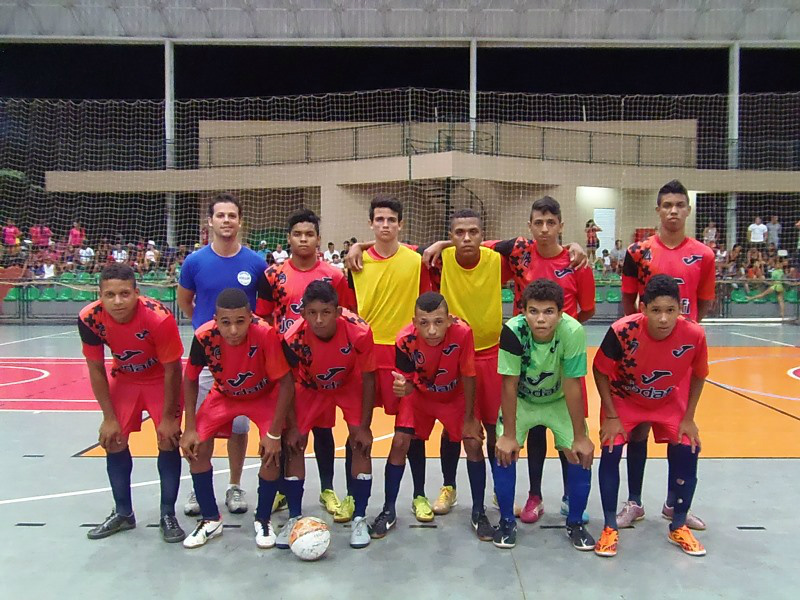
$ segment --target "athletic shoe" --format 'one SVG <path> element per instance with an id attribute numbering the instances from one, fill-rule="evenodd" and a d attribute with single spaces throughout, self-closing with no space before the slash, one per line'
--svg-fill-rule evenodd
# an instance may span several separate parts
<path id="1" fill-rule="evenodd" d="M 247 501 L 244 499 L 245 493 L 238 485 L 232 485 L 226 492 L 226 498 L 225 503 L 230 513 L 235 514 L 241 514 L 247 512 L 248 508 Z"/>
<path id="2" fill-rule="evenodd" d="M 162 538 L 166 543 L 175 543 L 183 541 L 187 536 L 174 515 L 165 515 L 160 518 L 159 527 Z"/>
<path id="3" fill-rule="evenodd" d="M 569 496 L 563 496 L 561 504 L 560 512 L 562 516 L 567 517 L 569 516 Z M 590 519 L 588 512 L 584 509 L 582 516 L 582 524 L 588 524 Z"/>
<path id="4" fill-rule="evenodd" d="M 184 514 L 188 516 L 196 516 L 200 515 L 201 511 L 199 504 L 196 499 L 194 491 L 191 491 L 184 506 Z"/>
<path id="5" fill-rule="evenodd" d="M 285 495 L 279 492 L 277 492 L 275 497 L 272 508 L 272 513 L 279 512 L 279 511 L 288 510 L 288 501 Z"/>
<path id="6" fill-rule="evenodd" d="M 523 509 L 514 502 L 513 508 L 513 512 L 515 516 L 516 517 L 520 517 Z M 495 508 L 499 509 L 499 505 L 496 494 L 494 494 L 493 497 L 493 504 Z"/>
<path id="7" fill-rule="evenodd" d="M 684 553 L 693 556 L 706 556 L 706 550 L 702 544 L 696 539 L 694 535 L 688 527 L 685 525 L 677 529 L 669 531 L 668 538 L 670 542 L 680 547 Z"/>
<path id="8" fill-rule="evenodd" d="M 100 524 L 87 532 L 87 537 L 94 540 L 108 537 L 122 531 L 132 529 L 136 527 L 135 517 L 133 513 L 129 516 L 121 516 L 113 509 L 109 516 Z"/>
<path id="9" fill-rule="evenodd" d="M 453 486 L 445 486 L 441 487 L 439 496 L 433 506 L 432 510 L 435 515 L 441 515 L 448 514 L 454 506 L 458 505 L 457 498 L 457 489 Z"/>
<path id="10" fill-rule="evenodd" d="M 644 520 L 645 512 L 642 506 L 633 501 L 626 501 L 618 514 L 617 512 L 617 523 L 618 529 L 631 528 L 634 522 Z"/>
<path id="11" fill-rule="evenodd" d="M 412 502 L 412 511 L 415 515 L 416 519 L 421 522 L 429 522 L 433 521 L 434 515 L 429 500 L 424 496 L 417 496 Z"/>
<path id="12" fill-rule="evenodd" d="M 354 500 L 353 496 L 347 495 L 340 503 L 338 508 L 334 514 L 334 522 L 339 523 L 345 523 L 352 520 L 355 508 Z"/>
<path id="13" fill-rule="evenodd" d="M 319 500 L 321 504 L 329 514 L 335 514 L 340 506 L 340 501 L 334 490 L 330 489 L 324 489 L 320 494 Z"/>
<path id="14" fill-rule="evenodd" d="M 694 530 L 705 530 L 707 526 L 705 522 L 691 512 L 688 512 L 686 519 L 686 526 Z M 674 513 L 674 508 L 664 504 L 662 508 L 662 518 L 672 522 Z"/>
<path id="15" fill-rule="evenodd" d="M 254 523 L 255 535 L 255 541 L 258 548 L 266 549 L 274 547 L 276 543 L 276 535 L 269 519 L 255 519 Z"/>
<path id="16" fill-rule="evenodd" d="M 530 524 L 537 522 L 544 512 L 544 508 L 541 497 L 534 495 L 529 495 L 525 505 L 519 516 L 520 520 L 525 523 Z"/>
<path id="17" fill-rule="evenodd" d="M 289 549 L 289 540 L 290 534 L 294 526 L 301 517 L 300 515 L 296 517 L 290 517 L 281 529 L 276 538 L 275 546 L 280 549 Z"/>
<path id="18" fill-rule="evenodd" d="M 566 525 L 566 533 L 572 544 L 577 550 L 584 551 L 590 551 L 594 549 L 596 544 L 594 539 L 588 532 L 583 524 L 576 525 Z"/>
<path id="19" fill-rule="evenodd" d="M 199 547 L 205 544 L 210 540 L 223 534 L 223 524 L 222 520 L 211 520 L 201 519 L 192 533 L 187 536 L 183 542 L 183 546 L 190 549 Z"/>
<path id="20" fill-rule="evenodd" d="M 619 537 L 618 530 L 609 527 L 605 527 L 602 532 L 600 540 L 596 544 L 594 550 L 595 554 L 602 557 L 612 557 L 616 556 Z"/>
<path id="21" fill-rule="evenodd" d="M 370 537 L 373 539 L 380 539 L 386 536 L 388 532 L 396 523 L 396 514 L 388 511 L 384 510 L 375 518 L 370 528 Z"/>
<path id="22" fill-rule="evenodd" d="M 370 533 L 368 523 L 365 516 L 354 518 L 351 530 L 350 545 L 352 548 L 359 549 L 367 547 L 370 543 Z"/>
<path id="23" fill-rule="evenodd" d="M 516 543 L 517 525 L 515 520 L 508 521 L 501 519 L 498 526 L 495 530 L 493 538 L 493 543 L 497 548 L 510 549 L 515 547 Z"/>
<path id="24" fill-rule="evenodd" d="M 472 512 L 471 523 L 473 528 L 476 532 L 477 536 L 480 541 L 492 541 L 494 537 L 495 529 L 490 523 L 484 512 Z"/>

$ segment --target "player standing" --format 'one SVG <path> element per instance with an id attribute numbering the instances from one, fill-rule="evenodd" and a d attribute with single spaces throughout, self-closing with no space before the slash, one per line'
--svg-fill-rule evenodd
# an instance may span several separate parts
<path id="1" fill-rule="evenodd" d="M 693 321 L 699 322 L 708 314 L 715 297 L 715 256 L 713 250 L 699 241 L 686 235 L 686 221 L 691 212 L 688 191 L 679 181 L 673 180 L 664 185 L 658 192 L 656 209 L 660 222 L 658 233 L 629 247 L 623 264 L 622 285 L 622 302 L 625 315 L 637 313 L 636 298 L 642 296 L 645 286 L 654 275 L 662 273 L 673 276 L 679 284 L 681 313 Z M 627 451 L 629 497 L 618 515 L 619 528 L 625 528 L 645 517 L 641 497 L 647 452 L 647 441 L 650 429 L 646 421 L 630 432 Z M 674 512 L 676 494 L 673 474 L 669 473 L 667 499 L 662 508 L 662 516 L 669 520 Z M 702 530 L 706 528 L 704 521 L 695 515 L 689 513 L 686 524 L 693 529 Z M 688 400 L 689 379 L 679 385 L 685 405 Z"/>
<path id="2" fill-rule="evenodd" d="M 155 423 L 159 450 L 157 462 L 161 485 L 161 514 L 159 526 L 163 539 L 168 542 L 179 542 L 186 536 L 174 515 L 180 480 L 181 464 L 178 442 L 180 435 L 181 391 L 181 359 L 183 347 L 174 315 L 160 303 L 140 296 L 133 271 L 129 266 L 113 264 L 104 268 L 100 276 L 100 299 L 86 306 L 79 314 L 78 327 L 89 372 L 91 387 L 103 413 L 103 420 L 99 432 L 99 444 L 106 452 L 106 466 L 116 507 L 104 522 L 86 533 L 90 539 L 99 539 L 135 527 L 130 485 L 133 464 L 127 438 L 131 432 L 140 431 L 142 410 L 146 410 Z M 104 364 L 104 344 L 109 346 L 113 359 L 110 382 Z"/>
<path id="3" fill-rule="evenodd" d="M 613 324 L 607 333 L 595 357 L 593 371 L 602 404 L 601 443 L 603 447 L 600 464 L 599 479 L 605 526 L 595 551 L 600 556 L 616 556 L 618 543 L 619 516 L 615 514 L 619 484 L 619 464 L 624 443 L 630 434 L 643 422 L 652 427 L 657 443 L 669 443 L 667 454 L 672 489 L 676 495 L 668 539 L 689 555 L 702 556 L 707 552 L 688 527 L 688 515 L 697 482 L 697 470 L 700 442 L 695 416 L 696 409 L 708 371 L 707 347 L 704 328 L 680 315 L 683 302 L 676 279 L 661 273 L 650 278 L 641 296 L 641 312 L 624 317 Z M 688 394 L 679 388 L 689 380 Z"/>

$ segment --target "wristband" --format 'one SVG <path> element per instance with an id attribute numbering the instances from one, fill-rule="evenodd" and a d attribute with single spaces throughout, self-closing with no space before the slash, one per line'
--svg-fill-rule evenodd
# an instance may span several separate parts
<path id="1" fill-rule="evenodd" d="M 266 436 L 270 439 L 276 441 L 281 440 L 281 435 L 275 436 L 268 432 L 267 431 Z"/>

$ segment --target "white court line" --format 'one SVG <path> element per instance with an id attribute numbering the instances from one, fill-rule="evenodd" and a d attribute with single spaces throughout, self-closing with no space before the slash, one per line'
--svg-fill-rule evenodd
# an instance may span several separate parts
<path id="1" fill-rule="evenodd" d="M 771 343 L 779 345 L 794 348 L 798 348 L 795 345 L 765 338 L 750 335 L 736 332 L 731 332 L 731 335 L 735 335 L 738 336 L 752 339 Z"/>
<path id="2" fill-rule="evenodd" d="M 51 374 L 45 370 L 32 367 L 13 365 L 6 365 L 0 364 L 0 368 L 25 370 L 38 372 L 41 375 L 24 380 L 0 383 L 0 387 L 14 385 L 19 385 L 31 383 L 48 377 Z"/>
<path id="3" fill-rule="evenodd" d="M 43 500 L 87 495 L 99 493 L 110 492 L 110 487 L 99 488 L 52 494 L 11 499 L 4 500 L 0 500 L 0 505 L 6 505 Z M 145 487 L 146 486 L 160 484 L 160 480 L 153 480 L 131 484 L 131 488 Z M 394 434 L 392 433 L 374 438 L 373 442 L 381 441 L 387 439 L 392 438 Z M 230 473 L 229 469 L 213 470 L 214 475 L 226 473 Z M 260 468 L 260 463 L 245 465 L 244 469 Z M 186 480 L 191 479 L 191 475 L 183 475 L 180 480 Z M 313 453 L 305 454 L 306 458 L 313 457 Z M 337 451 L 344 450 L 344 446 L 336 448 Z"/>
<path id="4" fill-rule="evenodd" d="M 19 343 L 58 336 L 77 333 L 73 331 L 68 331 L 52 334 L 27 338 L 5 342 L 0 343 L 0 346 L 4 346 L 12 344 Z"/>
<path id="5" fill-rule="evenodd" d="M 96 402 L 95 398 L 89 399 L 53 399 L 31 398 L 0 398 L 0 402 L 56 402 L 73 403 Z"/>

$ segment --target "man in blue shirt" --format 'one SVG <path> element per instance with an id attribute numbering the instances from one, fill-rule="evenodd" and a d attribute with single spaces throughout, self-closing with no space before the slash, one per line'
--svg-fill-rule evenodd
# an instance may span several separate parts
<path id="1" fill-rule="evenodd" d="M 255 309 L 257 292 L 260 283 L 264 278 L 265 260 L 255 252 L 242 246 L 238 238 L 242 216 L 240 200 L 232 193 L 222 193 L 213 198 L 209 204 L 208 215 L 208 226 L 213 235 L 211 243 L 187 256 L 181 269 L 177 297 L 178 304 L 185 315 L 191 318 L 194 330 L 213 318 L 217 295 L 226 288 L 238 287 L 244 290 L 250 302 L 251 309 Z M 230 467 L 230 481 L 226 495 L 226 506 L 231 513 L 245 513 L 248 507 L 240 483 L 245 456 L 250 421 L 243 415 L 235 419 L 227 447 Z M 198 409 L 214 382 L 211 374 L 206 367 L 199 377 Z M 188 515 L 199 515 L 200 509 L 192 492 L 183 511 Z"/>

